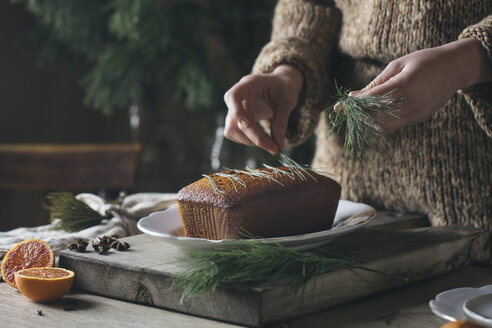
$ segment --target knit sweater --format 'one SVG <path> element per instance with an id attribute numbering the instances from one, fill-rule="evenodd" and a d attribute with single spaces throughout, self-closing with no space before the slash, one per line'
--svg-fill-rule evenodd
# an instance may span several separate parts
<path id="1" fill-rule="evenodd" d="M 362 1 L 348 0 L 326 1 L 280 0 L 275 11 L 271 41 L 262 49 L 253 69 L 253 73 L 268 73 L 281 64 L 295 65 L 304 75 L 304 88 L 298 105 L 290 115 L 286 137 L 292 146 L 305 142 L 316 130 L 317 144 L 312 166 L 328 168 L 337 175 L 342 186 L 342 198 L 368 203 L 378 208 L 427 214 L 433 225 L 463 224 L 492 229 L 492 82 L 476 85 L 459 91 L 441 108 L 423 122 L 387 134 L 388 143 L 375 150 L 367 150 L 361 158 L 348 158 L 343 151 L 343 137 L 336 135 L 328 136 L 328 118 L 324 109 L 333 102 L 332 93 L 334 79 L 340 85 L 355 90 L 362 88 L 378 75 L 390 61 L 420 49 L 438 46 L 463 38 L 473 37 L 480 41 L 492 62 L 492 1 L 468 0 L 372 0 Z"/>

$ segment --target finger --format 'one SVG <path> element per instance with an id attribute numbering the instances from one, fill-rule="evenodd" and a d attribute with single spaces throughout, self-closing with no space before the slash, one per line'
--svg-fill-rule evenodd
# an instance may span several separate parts
<path id="1" fill-rule="evenodd" d="M 270 138 L 266 135 L 262 129 L 258 128 L 258 125 L 254 123 L 256 121 L 272 119 L 273 115 L 273 110 L 266 103 L 262 101 L 256 102 L 252 102 L 245 99 L 242 101 L 242 105 L 246 113 L 252 113 L 247 116 L 254 116 L 256 120 L 252 122 L 251 120 L 245 119 L 240 120 L 239 123 L 243 131 L 247 130 L 251 125 L 255 136 L 260 137 L 256 140 L 263 140 L 259 141 L 263 144 L 262 148 L 270 152 L 277 153 L 280 148 L 278 143 L 276 143 L 272 133 Z M 271 143 L 272 139 L 274 144 L 277 146 L 274 148 Z M 271 132 L 274 131 L 273 122 L 272 123 Z"/>
<path id="2" fill-rule="evenodd" d="M 226 102 L 229 108 L 229 112 L 226 118 L 225 135 L 230 140 L 250 146 L 256 146 L 274 154 L 278 153 L 278 148 L 275 143 L 271 140 L 255 122 L 254 111 L 250 102 L 242 98 L 237 94 L 232 94 L 227 97 Z"/>
<path id="3" fill-rule="evenodd" d="M 255 143 L 242 131 L 241 127 L 246 127 L 252 123 L 249 122 L 254 122 L 254 116 L 252 110 L 247 110 L 246 105 L 247 101 L 241 96 L 239 92 L 227 92 L 224 98 L 229 110 L 225 121 L 224 136 L 230 140 L 250 146 L 255 146 Z"/>
<path id="4" fill-rule="evenodd" d="M 401 98 L 401 92 L 399 88 L 402 82 L 402 78 L 397 75 L 392 78 L 386 82 L 371 89 L 366 92 L 360 94 L 361 97 L 366 96 L 375 96 L 388 95 L 396 101 Z M 378 122 L 382 129 L 386 131 L 391 131 L 396 129 L 400 127 L 401 113 L 397 112 L 392 115 L 386 114 L 379 112 L 371 112 L 371 113 Z M 400 104 L 396 103 L 392 109 L 396 110 L 400 110 Z"/>
<path id="5" fill-rule="evenodd" d="M 398 97 L 397 92 L 402 82 L 402 78 L 401 75 L 396 75 L 384 83 L 373 87 L 366 91 L 362 91 L 357 95 L 361 97 L 368 96 L 379 96 L 386 95 L 390 93 L 392 98 L 397 99 Z"/>
<path id="6" fill-rule="evenodd" d="M 243 109 L 253 117 L 256 122 L 263 120 L 269 120 L 273 118 L 273 111 L 271 107 L 264 100 L 260 99 L 256 100 L 257 101 L 252 101 L 248 99 L 242 99 L 242 105 Z"/>
<path id="7" fill-rule="evenodd" d="M 343 113 L 343 112 L 345 108 L 345 104 L 343 101 L 341 105 L 339 101 L 338 103 L 335 104 L 333 108 L 335 112 L 339 113 Z"/>
<path id="8" fill-rule="evenodd" d="M 244 109 L 248 112 L 254 112 L 255 114 L 256 121 L 263 120 L 267 120 L 271 119 L 271 132 L 270 130 L 271 137 L 277 146 L 279 150 L 283 149 L 285 144 L 284 139 L 287 127 L 288 119 L 290 112 L 278 111 L 274 117 L 273 114 L 273 109 L 264 102 L 251 102 L 247 100 L 243 100 L 242 104 Z"/>
<path id="9" fill-rule="evenodd" d="M 396 62 L 390 62 L 386 67 L 374 80 L 370 82 L 367 86 L 359 91 L 363 93 L 367 91 L 385 83 L 391 79 L 393 77 L 400 73 L 403 68 L 404 67 L 400 65 Z"/>
<path id="10" fill-rule="evenodd" d="M 238 122 L 238 127 L 245 135 L 248 139 L 252 141 L 254 145 L 267 151 L 272 154 L 276 154 L 280 151 L 277 146 L 271 138 L 267 136 L 261 128 L 254 122 L 252 123 L 243 119 L 242 121 Z"/>
<path id="11" fill-rule="evenodd" d="M 272 119 L 271 126 L 271 135 L 279 150 L 283 150 L 285 146 L 285 135 L 287 130 L 288 120 L 290 112 L 280 112 Z"/>
<path id="12" fill-rule="evenodd" d="M 345 104 L 343 101 L 340 105 L 340 101 L 333 106 L 333 110 L 338 113 L 343 113 L 343 112 L 345 108 Z M 357 91 L 350 91 L 348 95 L 350 96 L 354 96 L 360 93 L 361 91 L 359 90 Z M 341 109 L 340 107 L 341 105 Z"/>
<path id="13" fill-rule="evenodd" d="M 254 146 L 254 144 L 238 127 L 238 123 L 236 120 L 232 119 L 230 115 L 226 116 L 224 131 L 224 136 L 228 139 L 235 142 L 244 144 L 248 146 Z"/>
<path id="14" fill-rule="evenodd" d="M 235 132 L 234 130 L 234 135 L 232 138 L 228 138 L 228 139 L 237 143 L 239 143 L 243 144 L 247 146 L 255 146 L 255 144 L 241 131 L 240 130 L 236 130 Z"/>
<path id="15" fill-rule="evenodd" d="M 244 121 L 242 120 L 250 121 L 254 121 L 254 116 L 252 111 L 247 111 L 244 105 L 245 97 L 238 92 L 234 92 L 230 93 L 227 93 L 224 99 L 229 110 L 227 115 L 231 115 L 231 119 L 238 121 Z"/>

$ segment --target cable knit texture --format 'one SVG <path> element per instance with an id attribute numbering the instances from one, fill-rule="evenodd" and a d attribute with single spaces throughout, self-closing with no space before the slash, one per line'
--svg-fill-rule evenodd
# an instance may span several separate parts
<path id="1" fill-rule="evenodd" d="M 340 23 L 340 14 L 331 1 L 325 4 L 307 1 L 280 1 L 276 7 L 273 25 L 272 41 L 264 47 L 253 68 L 253 73 L 269 73 L 277 66 L 285 63 L 295 65 L 303 72 L 305 81 L 304 92 L 305 97 L 291 115 L 287 136 L 290 142 L 295 145 L 302 143 L 313 133 L 323 108 L 326 104 L 326 91 L 329 87 L 329 78 L 331 59 Z M 268 122 L 263 122 L 265 126 L 268 130 Z"/>
<path id="2" fill-rule="evenodd" d="M 488 84 L 475 85 L 460 91 L 460 92 L 468 102 L 474 112 L 475 118 L 482 129 L 486 132 L 489 137 L 492 137 L 492 89 L 489 82 Z M 479 24 L 473 25 L 465 29 L 459 37 L 461 39 L 473 37 L 479 40 L 487 51 L 488 57 L 492 62 L 492 14 L 481 21 Z"/>
<path id="3" fill-rule="evenodd" d="M 316 128 L 317 144 L 313 167 L 329 167 L 339 178 L 342 188 L 342 198 L 369 203 L 379 208 L 427 214 L 433 225 L 461 224 L 492 229 L 492 82 L 476 85 L 460 91 L 424 122 L 401 129 L 388 135 L 388 143 L 377 150 L 367 151 L 360 160 L 348 158 L 343 153 L 341 136 L 328 136 L 327 115 L 323 111 L 331 102 L 332 81 L 336 80 L 340 85 L 354 90 L 362 88 L 378 75 L 390 61 L 417 50 L 438 46 L 463 38 L 473 37 L 479 40 L 492 61 L 492 1 L 464 0 L 449 1 L 445 0 L 374 0 L 360 1 L 342 0 L 334 1 L 280 0 L 275 12 L 271 42 L 264 47 L 256 61 L 253 72 L 258 73 L 270 72 L 277 66 L 285 63 L 297 66 L 304 74 L 305 81 L 303 98 L 290 117 L 287 138 L 294 145 L 306 141 Z"/>

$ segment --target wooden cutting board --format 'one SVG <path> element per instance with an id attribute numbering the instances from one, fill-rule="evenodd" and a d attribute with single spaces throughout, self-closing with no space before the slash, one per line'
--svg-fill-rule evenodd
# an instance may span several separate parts
<path id="1" fill-rule="evenodd" d="M 484 230 L 454 226 L 438 228 L 429 227 L 408 229 L 400 229 L 425 224 L 425 219 L 417 215 L 394 215 L 380 212 L 370 225 L 323 246 L 331 251 L 351 256 L 365 267 L 383 271 L 398 278 L 356 269 L 345 269 L 321 275 L 311 280 L 302 289 L 294 289 L 282 281 L 274 283 L 249 286 L 227 285 L 186 303 L 180 304 L 181 291 L 169 289 L 168 277 L 175 275 L 185 269 L 178 261 L 187 255 L 183 250 L 150 236 L 142 234 L 122 239 L 131 244 L 130 250 L 123 252 L 112 251 L 106 255 L 99 255 L 91 250 L 84 253 L 65 251 L 60 252 L 60 266 L 76 271 L 74 287 L 88 292 L 191 314 L 251 326 L 259 326 L 313 312 L 379 292 L 394 287 L 439 275 L 474 263 L 488 260 L 490 256 L 488 247 L 489 233 Z"/>

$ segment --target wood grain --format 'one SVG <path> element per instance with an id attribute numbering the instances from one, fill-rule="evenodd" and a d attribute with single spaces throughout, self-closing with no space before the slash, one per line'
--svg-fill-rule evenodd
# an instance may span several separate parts
<path id="1" fill-rule="evenodd" d="M 65 328 L 69 322 L 70 327 L 147 327 L 205 328 L 214 327 L 221 328 L 244 327 L 148 306 L 108 298 L 73 290 L 62 299 L 49 303 L 34 303 L 23 296 L 15 289 L 4 283 L 0 283 L 0 321 L 3 327 L 42 327 Z M 320 328 L 329 327 L 362 328 L 400 327 L 411 328 L 438 328 L 445 322 L 431 312 L 428 303 L 436 294 L 453 288 L 464 287 L 480 287 L 487 284 L 492 284 L 492 268 L 471 267 L 411 285 L 390 290 L 376 295 L 312 314 L 268 325 L 269 328 Z"/>
<path id="2" fill-rule="evenodd" d="M 422 228 L 400 231 L 390 231 L 372 228 L 362 229 L 327 245 L 326 249 L 353 257 L 365 267 L 386 272 L 392 277 L 357 269 L 336 271 L 318 276 L 307 283 L 303 290 L 294 290 L 282 281 L 271 284 L 261 284 L 253 286 L 222 286 L 190 303 L 180 304 L 180 291 L 170 291 L 168 278 L 186 269 L 179 265 L 179 259 L 186 255 L 183 251 L 160 240 L 143 234 L 124 239 L 132 245 L 131 252 L 113 252 L 104 257 L 93 252 L 80 254 L 62 250 L 59 264 L 77 272 L 75 286 L 86 291 L 130 301 L 142 303 L 186 313 L 252 326 L 262 326 L 268 323 L 280 321 L 332 307 L 392 288 L 457 270 L 472 263 L 486 261 L 490 255 L 487 245 L 489 236 L 487 231 L 454 226 L 438 228 Z"/>
<path id="3" fill-rule="evenodd" d="M 127 143 L 125 144 L 0 144 L 0 189 L 17 190 L 46 190 L 50 189 L 67 190 L 92 190 L 118 188 L 125 189 L 133 187 L 135 183 L 135 175 L 141 146 L 136 143 Z"/>
<path id="4" fill-rule="evenodd" d="M 88 294 L 74 290 L 57 301 L 46 303 L 36 303 L 31 301 L 16 290 L 5 283 L 0 283 L 0 321 L 2 327 L 16 327 L 31 328 L 48 327 L 54 328 L 81 327 L 134 327 L 157 328 L 167 327 L 180 328 L 228 328 L 237 326 L 212 320 L 185 315 L 152 307 L 125 302 Z"/>
<path id="5" fill-rule="evenodd" d="M 354 301 L 342 306 L 338 306 L 314 314 L 296 318 L 282 323 L 286 327 L 293 328 L 316 327 L 372 328 L 393 327 L 418 328 L 437 328 L 444 324 L 444 320 L 433 314 L 429 306 L 429 301 L 435 298 L 437 294 L 450 289 L 462 287 L 473 287 L 477 288 L 492 283 L 492 268 L 471 267 L 421 282 L 397 288 L 366 298 Z"/>

